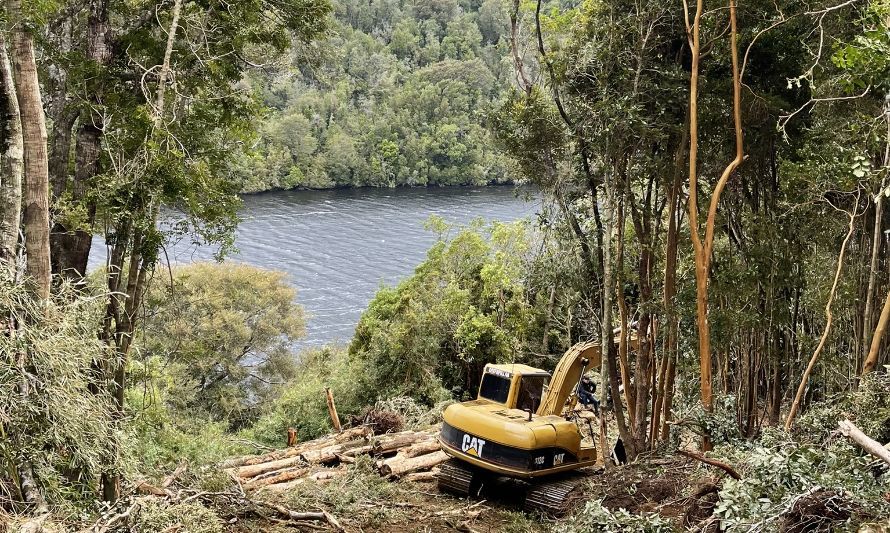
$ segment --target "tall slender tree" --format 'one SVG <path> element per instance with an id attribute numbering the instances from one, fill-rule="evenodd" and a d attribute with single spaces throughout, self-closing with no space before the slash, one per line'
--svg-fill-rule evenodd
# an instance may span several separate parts
<path id="1" fill-rule="evenodd" d="M 15 89 L 11 63 L 9 58 L 5 34 L 0 32 L 0 122 L 0 149 L 2 153 L 0 165 L 0 261 L 13 261 L 16 251 L 20 230 L 23 161 L 22 130 L 19 107 Z"/>
<path id="2" fill-rule="evenodd" d="M 24 175 L 23 182 L 23 218 L 26 255 L 26 271 L 35 287 L 38 298 L 49 299 L 51 278 L 49 235 L 49 184 L 46 125 L 34 49 L 34 37 L 23 16 L 20 0 L 7 0 L 7 10 L 12 26 L 12 62 L 14 67 L 15 87 L 18 100 L 22 127 Z"/>

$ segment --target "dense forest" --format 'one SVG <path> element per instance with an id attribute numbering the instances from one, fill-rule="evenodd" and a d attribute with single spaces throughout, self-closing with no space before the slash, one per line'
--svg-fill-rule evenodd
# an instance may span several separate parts
<path id="1" fill-rule="evenodd" d="M 704 2 L 666 4 L 657 0 L 558 2 L 415 0 L 330 3 L 325 0 L 4 0 L 0 45 L 0 531 L 275 531 L 301 527 L 339 530 L 584 531 L 884 531 L 890 528 L 890 348 L 885 334 L 890 314 L 890 4 L 885 0 Z M 543 207 L 534 220 L 453 227 L 435 216 L 426 223 L 437 239 L 410 277 L 377 291 L 348 343 L 293 353 L 307 321 L 297 291 L 282 273 L 227 261 L 169 266 L 164 245 L 181 237 L 218 246 L 221 260 L 233 249 L 241 191 L 302 187 L 480 184 L 510 180 L 533 182 Z M 553 370 L 560 355 L 580 340 L 600 342 L 603 363 L 588 374 L 598 386 L 599 408 L 588 423 L 600 456 L 575 509 L 560 519 L 522 512 L 506 498 L 460 499 L 435 492 L 430 471 L 395 480 L 384 446 L 403 437 L 427 439 L 447 405 L 476 397 L 485 364 L 516 362 Z M 110 250 L 103 268 L 86 268 L 97 234 Z"/>
<path id="2" fill-rule="evenodd" d="M 329 37 L 310 46 L 294 48 L 275 74 L 257 73 L 253 78 L 266 111 L 257 138 L 234 165 L 233 176 L 244 192 L 273 189 L 373 186 L 478 185 L 507 182 L 518 178 L 502 147 L 495 144 L 485 123 L 510 85 L 511 70 L 507 61 L 506 31 L 508 20 L 505 3 L 494 0 L 476 1 L 436 0 L 407 3 L 391 0 L 356 1 L 340 0 L 333 3 L 334 15 Z"/>

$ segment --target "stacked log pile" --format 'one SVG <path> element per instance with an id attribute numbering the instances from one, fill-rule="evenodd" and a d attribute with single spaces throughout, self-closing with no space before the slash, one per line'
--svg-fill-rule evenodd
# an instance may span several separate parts
<path id="1" fill-rule="evenodd" d="M 411 430 L 376 435 L 366 426 L 358 426 L 333 435 L 301 443 L 295 446 L 258 455 L 240 457 L 227 460 L 222 465 L 238 482 L 245 491 L 262 489 L 284 491 L 307 481 L 323 482 L 345 474 L 347 465 L 355 462 L 358 456 L 370 456 L 375 459 L 377 468 L 381 475 L 389 479 L 429 480 L 434 477 L 434 468 L 449 457 L 441 450 L 436 439 L 439 429 L 437 425 L 420 431 Z"/>

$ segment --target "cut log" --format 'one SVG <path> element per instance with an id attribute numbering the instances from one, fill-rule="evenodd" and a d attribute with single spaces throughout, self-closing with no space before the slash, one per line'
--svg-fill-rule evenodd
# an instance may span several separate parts
<path id="1" fill-rule="evenodd" d="M 404 449 L 399 451 L 399 455 L 402 455 L 407 458 L 415 457 L 437 451 L 441 449 L 439 442 L 435 438 L 430 440 L 424 441 L 412 445 Z"/>
<path id="2" fill-rule="evenodd" d="M 440 446 L 437 440 L 427 440 L 420 442 L 399 450 L 396 456 L 394 456 L 379 462 L 378 469 L 382 468 L 383 465 L 389 465 L 403 461 L 407 459 L 431 453 L 440 450 Z"/>
<path id="3" fill-rule="evenodd" d="M 295 447 L 298 442 L 296 428 L 290 427 L 287 431 L 287 439 L 286 443 L 287 447 Z"/>
<path id="4" fill-rule="evenodd" d="M 392 434 L 392 436 L 382 436 L 372 443 L 373 449 L 373 453 L 377 454 L 381 454 L 393 451 L 426 441 L 433 440 L 431 435 L 425 432 L 409 432 L 405 434 Z"/>
<path id="5" fill-rule="evenodd" d="M 873 456 L 884 461 L 890 465 L 890 451 L 878 442 L 872 439 L 865 434 L 854 424 L 848 420 L 843 420 L 838 423 L 840 429 L 843 434 L 855 442 L 867 452 Z"/>
<path id="6" fill-rule="evenodd" d="M 323 481 L 330 480 L 345 474 L 345 470 L 323 470 L 314 473 L 308 477 L 315 481 Z"/>
<path id="7" fill-rule="evenodd" d="M 430 482 L 436 481 L 439 470 L 438 468 L 434 468 L 429 471 L 419 472 L 415 472 L 407 474 L 401 478 L 403 481 L 419 483 Z"/>
<path id="8" fill-rule="evenodd" d="M 250 455 L 237 457 L 228 459 L 220 464 L 221 468 L 226 469 L 243 467 L 287 458 L 297 456 L 304 450 L 307 443 L 303 445 L 282 450 L 277 450 L 261 455 Z"/>
<path id="9" fill-rule="evenodd" d="M 371 428 L 367 426 L 358 426 L 356 427 L 344 430 L 340 433 L 332 436 L 335 442 L 344 442 L 357 439 L 361 437 L 368 438 L 374 433 Z"/>
<path id="10" fill-rule="evenodd" d="M 282 459 L 256 464 L 241 467 L 237 469 L 236 474 L 239 478 L 246 479 L 252 478 L 261 474 L 299 465 L 304 463 L 303 459 L 299 456 L 294 457 L 289 457 Z"/>
<path id="11" fill-rule="evenodd" d="M 347 463 L 349 459 L 353 459 L 359 455 L 370 454 L 373 450 L 373 445 L 366 445 L 360 447 L 354 448 L 346 451 L 339 455 L 342 461 L 345 458 Z"/>
<path id="12" fill-rule="evenodd" d="M 309 481 L 309 477 L 302 477 L 290 481 L 268 485 L 261 487 L 257 487 L 257 490 L 266 491 L 270 491 L 278 493 L 284 492 L 288 492 L 297 487 Z"/>
<path id="13" fill-rule="evenodd" d="M 300 455 L 301 459 L 308 463 L 313 464 L 331 462 L 337 460 L 338 456 L 343 454 L 351 449 L 362 447 L 365 445 L 364 439 L 346 442 L 341 444 L 336 444 L 322 448 L 309 450 Z"/>
<path id="14" fill-rule="evenodd" d="M 309 468 L 294 468 L 281 471 L 271 476 L 259 476 L 250 480 L 242 485 L 245 490 L 251 490 L 270 485 L 286 482 L 306 476 L 309 472 Z"/>
<path id="15" fill-rule="evenodd" d="M 223 469 L 253 465 L 296 456 L 308 450 L 323 447 L 329 446 L 333 444 L 361 438 L 368 438 L 372 433 L 371 429 L 365 426 L 359 426 L 357 427 L 348 429 L 336 435 L 331 435 L 299 444 L 295 447 L 280 450 L 276 450 L 265 454 L 242 456 L 224 461 L 221 465 Z"/>
<path id="16" fill-rule="evenodd" d="M 271 477 L 273 477 L 285 472 L 294 470 L 306 467 L 301 463 L 300 465 L 290 466 L 283 468 L 263 473 L 245 480 L 239 480 L 239 482 L 253 483 L 254 482 Z"/>
<path id="17" fill-rule="evenodd" d="M 411 458 L 407 458 L 390 464 L 383 464 L 380 468 L 381 475 L 389 477 L 398 477 L 411 472 L 428 469 L 446 461 L 449 457 L 444 451 L 437 451 L 432 453 Z"/>

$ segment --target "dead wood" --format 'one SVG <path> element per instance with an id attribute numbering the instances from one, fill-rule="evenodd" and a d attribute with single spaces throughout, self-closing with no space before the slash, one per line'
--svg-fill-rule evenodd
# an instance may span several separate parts
<path id="1" fill-rule="evenodd" d="M 378 464 L 378 470 L 385 465 L 389 465 L 402 462 L 407 459 L 435 452 L 441 450 L 438 441 L 430 439 L 409 446 L 398 451 L 397 455 L 381 461 Z"/>
<path id="2" fill-rule="evenodd" d="M 721 469 L 734 479 L 739 480 L 741 479 L 740 474 L 730 465 L 724 462 L 706 457 L 695 452 L 684 450 L 678 450 L 678 453 L 683 456 L 697 460 L 704 463 Z"/>
<path id="3" fill-rule="evenodd" d="M 239 477 L 245 479 L 251 478 L 264 473 L 302 464 L 304 461 L 300 456 L 296 456 L 278 460 L 245 466 L 237 469 L 235 473 Z"/>
<path id="4" fill-rule="evenodd" d="M 274 475 L 268 476 L 259 476 L 248 481 L 243 484 L 243 488 L 246 490 L 251 490 L 266 486 L 289 481 L 303 477 L 309 472 L 309 468 L 298 468 L 288 469 L 278 472 Z"/>
<path id="5" fill-rule="evenodd" d="M 419 483 L 428 482 L 432 482 L 436 480 L 439 471 L 438 468 L 433 468 L 432 470 L 423 472 L 417 472 L 411 473 L 406 475 L 401 478 L 403 481 Z"/>
<path id="6" fill-rule="evenodd" d="M 346 459 L 345 463 L 350 461 L 354 462 L 354 458 L 359 455 L 369 454 L 374 450 L 373 446 L 371 444 L 351 449 L 344 452 L 338 456 L 342 460 Z"/>
<path id="7" fill-rule="evenodd" d="M 332 423 L 334 428 L 337 433 L 340 433 L 342 430 L 341 424 L 337 412 L 332 392 L 331 392 L 330 388 L 326 387 L 325 390 L 327 404 Z"/>
<path id="8" fill-rule="evenodd" d="M 338 456 L 351 449 L 361 447 L 365 444 L 365 439 L 359 439 L 340 444 L 336 444 L 322 448 L 309 450 L 301 454 L 300 458 L 304 461 L 311 464 L 316 463 L 325 463 L 337 460 Z"/>
<path id="9" fill-rule="evenodd" d="M 370 436 L 371 432 L 370 428 L 361 426 L 345 430 L 341 433 L 316 439 L 299 444 L 297 446 L 281 450 L 277 450 L 264 454 L 242 456 L 224 461 L 221 465 L 222 468 L 232 468 L 253 465 L 287 458 L 297 456 L 303 452 L 311 449 L 329 446 L 339 443 L 360 438 L 366 438 Z"/>
<path id="10" fill-rule="evenodd" d="M 878 442 L 872 439 L 865 434 L 854 424 L 848 420 L 843 420 L 838 423 L 839 428 L 843 434 L 852 440 L 870 454 L 875 457 L 882 460 L 890 465 L 890 451 Z"/>
<path id="11" fill-rule="evenodd" d="M 296 512 L 285 507 L 267 502 L 253 502 L 271 509 L 280 515 L 294 521 L 302 521 L 306 520 L 315 521 L 325 521 L 337 531 L 345 531 L 337 519 L 331 514 L 326 511 L 312 512 Z"/>
<path id="12" fill-rule="evenodd" d="M 292 489 L 309 481 L 309 477 L 302 477 L 290 481 L 268 485 L 263 487 L 259 487 L 258 490 L 268 491 L 272 491 L 277 493 L 289 491 Z"/>
<path id="13" fill-rule="evenodd" d="M 160 487 L 165 489 L 171 486 L 175 480 L 187 470 L 187 463 L 183 462 L 182 461 L 172 473 L 165 477 Z"/>
<path id="14" fill-rule="evenodd" d="M 444 451 L 437 451 L 432 453 L 412 458 L 408 458 L 393 462 L 389 464 L 385 463 L 379 468 L 381 475 L 392 477 L 397 477 L 414 471 L 428 469 L 441 463 L 446 461 L 449 457 Z"/>
<path id="15" fill-rule="evenodd" d="M 138 494 L 162 497 L 173 496 L 172 492 L 166 489 L 154 486 L 143 480 L 135 483 L 135 490 Z"/>
<path id="16" fill-rule="evenodd" d="M 377 454 L 381 454 L 397 450 L 425 441 L 431 440 L 433 436 L 426 432 L 408 432 L 381 437 L 372 444 L 373 448 L 373 453 Z"/>
<path id="17" fill-rule="evenodd" d="M 436 451 L 440 450 L 441 447 L 438 441 L 439 440 L 432 439 L 414 444 L 404 449 L 399 451 L 399 455 L 409 458 L 427 454 Z"/>

